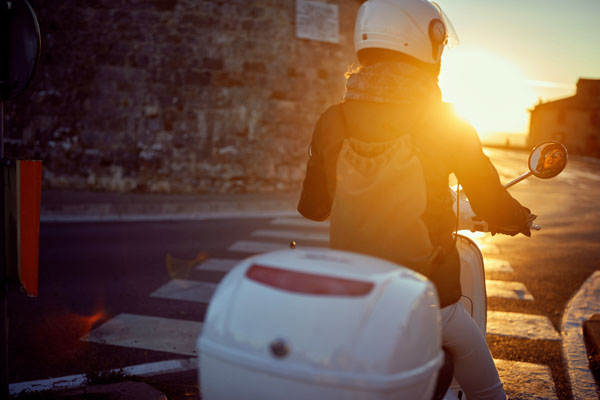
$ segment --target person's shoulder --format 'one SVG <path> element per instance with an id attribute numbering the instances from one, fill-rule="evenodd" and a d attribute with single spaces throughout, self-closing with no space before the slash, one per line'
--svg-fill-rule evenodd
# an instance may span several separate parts
<path id="1" fill-rule="evenodd" d="M 340 111 L 340 106 L 341 108 L 342 103 L 337 103 L 329 105 L 320 115 L 319 120 L 319 121 L 332 119 L 333 117 L 337 117 Z"/>
<path id="2" fill-rule="evenodd" d="M 327 108 L 320 116 L 315 126 L 312 139 L 313 149 L 319 149 L 324 148 L 335 142 L 343 140 L 345 133 L 344 135 L 343 123 L 341 122 L 340 111 L 340 103 L 336 103 L 327 107 Z"/>
<path id="3" fill-rule="evenodd" d="M 336 130 L 340 129 L 341 121 L 341 107 L 342 103 L 336 103 L 328 106 L 320 115 L 315 126 L 315 131 L 327 131 Z"/>

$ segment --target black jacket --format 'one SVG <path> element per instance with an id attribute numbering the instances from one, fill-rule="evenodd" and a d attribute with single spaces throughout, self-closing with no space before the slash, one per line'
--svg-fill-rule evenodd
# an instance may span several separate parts
<path id="1" fill-rule="evenodd" d="M 337 158 L 345 137 L 352 137 L 362 141 L 377 142 L 388 141 L 405 134 L 412 135 L 413 143 L 419 149 L 427 187 L 427 208 L 422 218 L 427 226 L 432 244 L 441 248 L 442 252 L 428 277 L 436 284 L 442 307 L 460 300 L 460 263 L 453 238 L 456 221 L 452 206 L 452 198 L 448 190 L 449 174 L 454 173 L 463 187 L 476 214 L 492 225 L 511 231 L 529 234 L 527 219 L 530 211 L 519 204 L 501 185 L 497 171 L 484 153 L 476 131 L 468 124 L 456 116 L 451 106 L 441 102 L 428 108 L 356 101 L 347 101 L 328 108 L 320 117 L 315 127 L 311 144 L 311 152 L 298 209 L 304 217 L 315 220 L 325 220 L 329 215 L 335 188 Z"/>

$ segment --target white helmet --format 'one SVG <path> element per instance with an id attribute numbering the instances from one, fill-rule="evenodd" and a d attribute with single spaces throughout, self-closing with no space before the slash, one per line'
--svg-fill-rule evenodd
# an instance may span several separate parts
<path id="1" fill-rule="evenodd" d="M 433 64 L 440 62 L 442 51 L 446 44 L 459 41 L 451 24 L 441 9 L 437 4 L 427 0 L 368 0 L 359 8 L 355 25 L 354 44 L 356 53 L 364 49 L 377 48 L 391 50 L 406 54 L 426 63 Z"/>

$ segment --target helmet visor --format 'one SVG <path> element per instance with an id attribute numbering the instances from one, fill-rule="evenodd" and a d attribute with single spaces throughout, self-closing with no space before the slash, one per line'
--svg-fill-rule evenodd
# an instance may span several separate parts
<path id="1" fill-rule="evenodd" d="M 449 18 L 448 17 L 438 4 L 432 1 L 431 3 L 438 9 L 440 16 L 442 21 L 446 27 L 447 36 L 446 39 L 446 46 L 451 47 L 457 46 L 459 43 L 459 39 L 457 34 Z"/>

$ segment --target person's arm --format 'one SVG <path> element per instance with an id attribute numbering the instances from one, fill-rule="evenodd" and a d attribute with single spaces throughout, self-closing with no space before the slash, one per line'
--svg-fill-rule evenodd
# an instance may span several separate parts
<path id="1" fill-rule="evenodd" d="M 535 217 L 530 211 L 511 196 L 501 183 L 497 171 L 489 159 L 483 152 L 481 143 L 475 130 L 465 123 L 461 128 L 459 148 L 453 158 L 453 169 L 468 198 L 475 213 L 486 221 L 491 228 L 492 233 L 497 232 L 513 235 L 520 233 L 530 236 L 530 224 Z"/>
<path id="2" fill-rule="evenodd" d="M 298 211 L 306 218 L 317 221 L 323 221 L 329 217 L 335 190 L 335 179 L 337 158 L 343 142 L 345 135 L 340 117 L 339 105 L 329 107 L 320 117 L 315 127 L 309 149 L 309 157 L 301 195 L 298 205 Z"/>

